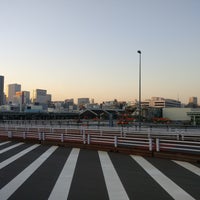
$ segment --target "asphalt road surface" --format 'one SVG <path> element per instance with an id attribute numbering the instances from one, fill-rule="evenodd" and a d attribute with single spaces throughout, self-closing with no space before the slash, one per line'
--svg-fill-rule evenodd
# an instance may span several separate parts
<path id="1" fill-rule="evenodd" d="M 108 152 L 53 146 L 34 144 L 28 144 L 17 142 L 0 142 L 0 200 L 10 199 L 13 200 L 44 200 L 48 199 L 53 200 L 60 200 L 64 199 L 75 200 L 123 200 L 127 199 L 140 200 L 169 200 L 173 199 L 180 200 L 200 200 L 200 164 L 169 160 L 145 157 Z"/>

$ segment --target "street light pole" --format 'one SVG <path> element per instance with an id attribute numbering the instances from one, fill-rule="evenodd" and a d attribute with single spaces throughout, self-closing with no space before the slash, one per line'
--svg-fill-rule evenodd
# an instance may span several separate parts
<path id="1" fill-rule="evenodd" d="M 139 55 L 139 129 L 141 129 L 141 110 L 142 112 L 141 107 L 141 52 L 139 49 L 137 52 Z"/>

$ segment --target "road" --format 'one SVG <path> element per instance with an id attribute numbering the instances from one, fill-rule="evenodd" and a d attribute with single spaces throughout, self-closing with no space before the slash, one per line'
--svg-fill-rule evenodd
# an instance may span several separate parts
<path id="1" fill-rule="evenodd" d="M 169 200 L 174 199 L 181 200 L 192 199 L 200 200 L 200 164 L 154 158 L 120 154 L 111 152 L 96 151 L 83 149 L 53 146 L 15 142 L 0 142 L 0 199 L 23 200 L 31 199 L 44 200 L 48 199 L 53 200 L 57 199 L 82 200 L 105 200 L 109 199 L 114 200 L 132 199 L 134 200 L 155 199 Z"/>

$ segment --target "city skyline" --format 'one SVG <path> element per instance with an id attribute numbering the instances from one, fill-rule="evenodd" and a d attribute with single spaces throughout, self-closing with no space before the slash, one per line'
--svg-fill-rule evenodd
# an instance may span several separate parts
<path id="1" fill-rule="evenodd" d="M 45 95 L 47 99 L 51 99 L 52 97 L 52 95 L 51 94 L 47 94 L 48 91 L 45 88 L 41 89 L 36 88 L 31 92 L 32 91 L 27 91 L 21 90 L 21 84 L 17 83 L 7 84 L 7 91 L 4 91 L 5 96 L 6 94 L 7 99 L 7 103 L 9 102 L 13 102 L 8 99 L 11 99 L 21 95 L 21 92 L 24 92 L 29 93 L 29 101 L 30 99 L 33 103 L 35 98 L 36 93 L 41 93 Z M 155 96 L 153 97 L 149 97 L 145 99 L 142 99 L 143 104 L 144 103 L 148 101 L 157 101 L 161 100 L 161 101 L 165 99 L 166 100 L 174 100 L 178 102 L 180 100 L 176 99 L 171 99 L 167 97 L 163 97 Z M 118 102 L 118 99 L 111 99 L 106 101 L 104 100 L 101 102 L 96 102 L 94 98 L 92 97 L 77 97 L 77 105 L 79 101 L 79 100 L 83 99 L 85 100 L 86 98 L 88 102 L 97 104 L 96 103 L 100 104 L 104 102 L 108 102 L 117 100 Z M 185 103 L 180 101 L 181 104 L 188 104 L 193 103 L 197 105 L 198 105 L 198 98 L 193 96 L 194 97 L 189 97 L 187 102 Z M 70 99 L 70 100 L 73 99 L 74 101 L 74 97 L 70 97 L 60 100 L 53 100 L 53 102 L 59 101 L 63 101 L 63 102 Z M 120 101 L 127 102 L 131 102 L 124 99 Z M 0 75 L 0 77 L 4 79 L 4 78 L 5 77 Z M 138 99 L 135 99 L 135 101 L 138 101 Z M 13 92 L 16 90 L 18 92 Z M 1 83 L 0 85 L 1 87 Z M 132 102 L 134 102 L 133 100 Z"/>
<path id="2" fill-rule="evenodd" d="M 22 85 L 22 90 L 29 91 L 39 88 L 44 88 L 51 94 L 54 100 L 63 100 L 69 98 L 76 98 L 85 97 L 94 98 L 95 102 L 100 102 L 113 99 L 131 101 L 138 99 L 138 50 L 142 51 L 142 100 L 155 96 L 166 98 L 177 99 L 184 103 L 188 103 L 188 98 L 194 96 L 200 98 L 199 83 L 199 63 L 200 29 L 199 25 L 200 15 L 200 2 L 196 0 L 180 0 L 170 1 L 154 0 L 150 1 L 144 0 L 110 0 L 106 1 L 88 0 L 77 0 L 73 1 L 63 0 L 39 0 L 33 1 L 16 0 L 4 1 L 0 1 L 0 24 L 2 30 L 0 34 L 0 74 L 4 76 L 5 86 L 12 83 L 18 83 Z"/>

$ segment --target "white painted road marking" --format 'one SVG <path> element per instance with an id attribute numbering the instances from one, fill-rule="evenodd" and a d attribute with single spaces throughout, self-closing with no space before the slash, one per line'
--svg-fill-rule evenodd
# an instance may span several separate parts
<path id="1" fill-rule="evenodd" d="M 179 200 L 196 200 L 186 192 L 176 184 L 170 179 L 166 176 L 159 170 L 156 168 L 150 163 L 142 157 L 140 156 L 131 156 L 151 177 L 166 191 L 167 191 L 169 195 L 173 197 L 174 199 Z"/>
<path id="2" fill-rule="evenodd" d="M 10 143 L 10 141 L 5 141 L 7 142 L 1 142 L 0 145 L 1 146 L 5 144 Z"/>
<path id="3" fill-rule="evenodd" d="M 25 143 L 18 143 L 16 144 L 15 144 L 4 149 L 0 150 L 0 154 L 1 154 L 14 148 L 23 144 Z"/>
<path id="4" fill-rule="evenodd" d="M 111 200 L 125 200 L 129 199 L 129 198 L 125 190 L 117 173 L 112 163 L 112 162 L 109 157 L 107 152 L 99 151 L 98 151 L 101 164 L 105 181 L 108 192 L 109 198 Z"/>
<path id="5" fill-rule="evenodd" d="M 11 157 L 0 163 L 0 169 L 1 169 L 14 161 L 26 154 L 39 146 L 39 144 L 36 144 L 26 149 Z"/>
<path id="6" fill-rule="evenodd" d="M 48 199 L 51 200 L 59 199 L 60 200 L 66 200 L 68 196 L 70 190 L 71 184 L 76 166 L 77 161 L 80 149 L 74 148 L 71 152 L 63 168 L 51 193 Z"/>
<path id="7" fill-rule="evenodd" d="M 200 168 L 196 167 L 196 166 L 191 164 L 187 162 L 181 161 L 177 161 L 173 160 L 173 162 L 174 162 L 181 166 L 194 173 L 199 176 L 200 176 Z"/>
<path id="8" fill-rule="evenodd" d="M 0 199 L 2 200 L 6 200 L 22 185 L 37 169 L 58 147 L 56 146 L 52 146 L 31 164 L 19 174 L 0 190 Z"/>

